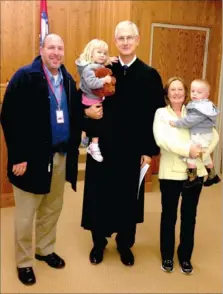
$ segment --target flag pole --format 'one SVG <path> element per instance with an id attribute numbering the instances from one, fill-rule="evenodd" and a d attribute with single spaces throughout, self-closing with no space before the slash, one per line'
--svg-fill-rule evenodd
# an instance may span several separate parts
<path id="1" fill-rule="evenodd" d="M 40 37 L 40 48 L 42 45 L 42 43 L 46 35 L 49 34 L 49 26 L 48 17 L 47 4 L 47 0 L 40 0 Z"/>

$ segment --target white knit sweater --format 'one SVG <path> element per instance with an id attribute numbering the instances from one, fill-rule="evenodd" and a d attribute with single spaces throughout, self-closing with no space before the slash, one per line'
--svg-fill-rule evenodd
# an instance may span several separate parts
<path id="1" fill-rule="evenodd" d="M 157 144 L 160 147 L 161 153 L 159 171 L 159 179 L 183 180 L 187 179 L 187 175 L 186 171 L 187 167 L 186 163 L 182 160 L 181 156 L 185 157 L 189 157 L 190 146 L 191 144 L 189 130 L 187 129 L 180 129 L 172 127 L 168 124 L 170 120 L 175 120 L 178 118 L 176 114 L 169 105 L 163 108 L 160 108 L 156 111 L 154 120 L 153 129 L 155 139 Z M 219 140 L 219 135 L 213 127 L 213 140 L 207 151 L 204 156 L 211 153 L 213 151 Z M 197 159 L 197 172 L 198 176 L 203 176 L 208 175 L 204 165 L 201 160 Z M 181 112 L 183 118 L 186 114 L 186 109 L 184 105 Z"/>

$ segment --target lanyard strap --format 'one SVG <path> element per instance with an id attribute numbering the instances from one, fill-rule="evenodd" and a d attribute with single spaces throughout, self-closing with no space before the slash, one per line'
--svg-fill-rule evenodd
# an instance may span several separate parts
<path id="1" fill-rule="evenodd" d="M 47 73 L 43 65 L 43 68 L 48 84 L 56 100 L 58 107 L 58 109 L 60 109 L 60 105 L 59 107 L 61 101 L 62 95 L 62 82 L 60 85 L 60 98 L 59 100 L 56 96 L 56 94 L 54 90 L 53 86 Z"/>

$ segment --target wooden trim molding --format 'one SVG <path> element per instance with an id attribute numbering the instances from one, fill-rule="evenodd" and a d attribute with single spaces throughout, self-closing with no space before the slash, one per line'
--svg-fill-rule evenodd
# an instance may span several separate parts
<path id="1" fill-rule="evenodd" d="M 213 153 L 213 160 L 216 172 L 219 173 L 223 172 L 221 171 L 222 165 L 222 125 L 222 121 L 223 99 L 222 85 L 223 83 L 223 58 L 221 61 L 221 68 L 219 86 L 218 101 L 218 105 L 217 105 L 220 111 L 219 115 L 218 116 L 216 125 L 216 129 L 219 135 L 219 142 Z"/>
<path id="2" fill-rule="evenodd" d="M 2 195 L 1 193 L 0 202 L 0 208 L 10 207 L 15 206 L 15 203 L 13 193 L 3 193 Z"/>
<path id="3" fill-rule="evenodd" d="M 151 192 L 152 190 L 152 170 L 151 165 L 147 172 L 145 176 L 145 192 Z"/>
<path id="4" fill-rule="evenodd" d="M 8 83 L 0 83 L 0 103 L 4 102 L 3 101 L 3 99 L 5 91 L 6 88 Z"/>

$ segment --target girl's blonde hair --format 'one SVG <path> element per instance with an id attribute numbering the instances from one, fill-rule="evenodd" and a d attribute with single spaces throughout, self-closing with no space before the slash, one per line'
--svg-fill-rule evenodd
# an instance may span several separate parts
<path id="1" fill-rule="evenodd" d="M 110 59 L 108 53 L 108 45 L 105 41 L 98 39 L 93 39 L 86 45 L 83 51 L 80 56 L 80 61 L 84 61 L 88 63 L 94 63 L 93 57 L 93 53 L 94 49 L 102 49 L 106 51 L 107 51 L 107 59 L 105 63 L 105 65 L 110 64 Z"/>

